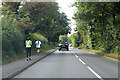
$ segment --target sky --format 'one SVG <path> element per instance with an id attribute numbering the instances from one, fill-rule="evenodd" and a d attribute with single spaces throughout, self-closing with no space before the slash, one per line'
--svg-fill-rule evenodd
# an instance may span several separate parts
<path id="1" fill-rule="evenodd" d="M 3 1 L 1 0 L 0 1 L 0 7 L 2 7 L 1 2 Z"/>
<path id="2" fill-rule="evenodd" d="M 70 7 L 74 2 L 76 0 L 57 0 L 58 3 L 61 8 L 60 7 L 60 11 L 64 12 L 67 16 L 67 18 L 71 20 L 70 22 L 72 23 L 69 25 L 71 28 L 72 29 L 71 34 L 69 34 L 68 33 L 68 37 L 72 34 L 74 33 L 75 33 L 74 28 L 76 27 L 74 19 L 71 18 L 74 16 L 74 11 L 77 9 L 74 7 Z"/>

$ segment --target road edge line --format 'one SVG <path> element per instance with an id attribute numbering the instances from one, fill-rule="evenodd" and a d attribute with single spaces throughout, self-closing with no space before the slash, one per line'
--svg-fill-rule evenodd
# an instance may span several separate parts
<path id="1" fill-rule="evenodd" d="M 98 78 L 101 80 L 104 80 L 101 76 L 96 73 L 91 67 L 87 66 L 86 66 L 88 69 L 90 71 Z M 73 50 L 72 52 L 73 54 L 78 57 L 80 62 L 85 65 L 87 64 L 80 58 L 76 55 L 76 52 L 75 54 Z"/>
<path id="2" fill-rule="evenodd" d="M 18 69 L 12 73 L 10 73 L 4 77 L 3 76 L 2 80 L 6 80 L 7 79 L 8 80 L 19 74 L 34 64 L 43 59 L 49 55 L 57 50 L 58 49 L 52 49 L 54 50 L 41 58 L 36 60 L 35 61 L 28 64 Z"/>

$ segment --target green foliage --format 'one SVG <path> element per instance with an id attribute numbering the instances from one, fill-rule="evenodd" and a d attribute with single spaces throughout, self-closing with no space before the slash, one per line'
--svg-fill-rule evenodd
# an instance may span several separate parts
<path id="1" fill-rule="evenodd" d="M 48 43 L 48 41 L 44 36 L 39 33 L 32 33 L 31 36 L 31 40 L 34 42 L 39 39 L 41 42 L 45 44 L 46 43 Z"/>
<path id="2" fill-rule="evenodd" d="M 23 50 L 24 46 L 23 41 L 24 43 L 24 34 L 22 34 L 20 30 L 17 25 L 18 24 L 14 21 L 15 20 L 10 17 L 8 19 L 8 16 L 4 16 L 2 19 L 2 48 L 3 58 L 7 59 L 8 57 L 6 56 L 11 56 L 11 58 L 16 57 L 12 54 L 16 53 L 16 55 L 23 55 Z"/>
<path id="3" fill-rule="evenodd" d="M 48 4 L 47 2 L 41 3 L 36 2 L 32 3 L 26 3 L 24 4 L 22 9 L 21 10 L 21 15 L 22 17 L 24 13 L 25 15 L 29 16 L 30 20 L 36 25 L 33 25 L 34 29 L 32 30 L 33 34 L 34 32 L 38 32 L 42 34 L 44 36 L 51 42 L 57 42 L 59 38 L 59 35 L 67 34 L 70 30 L 70 27 L 68 25 L 68 20 L 65 14 L 64 13 L 60 13 L 59 10 L 58 4 L 53 2 L 49 2 Z"/>
<path id="4" fill-rule="evenodd" d="M 70 37 L 72 44 L 73 47 L 78 47 L 79 45 L 79 35 L 76 33 L 75 33 L 70 36 Z"/>
<path id="5" fill-rule="evenodd" d="M 21 55 L 21 57 L 26 56 L 24 55 L 25 51 L 25 45 L 24 47 L 25 38 L 30 35 L 33 42 L 33 44 L 36 40 L 40 39 L 43 45 L 41 47 L 41 52 L 43 47 L 44 49 L 45 47 L 47 48 L 42 50 L 44 51 L 50 49 L 57 45 L 57 44 L 59 40 L 59 36 L 61 35 L 68 34 L 66 33 L 70 32 L 70 28 L 68 25 L 68 21 L 67 17 L 64 13 L 60 13 L 59 10 L 58 4 L 53 2 L 48 2 L 50 3 L 44 2 L 25 2 L 22 4 L 19 2 L 3 2 L 2 5 L 2 10 L 0 10 L 1 11 L 3 16 L 2 21 L 2 44 L 3 42 L 2 47 L 4 61 L 3 61 L 4 63 L 15 60 L 16 59 Z M 32 46 L 33 50 L 31 51 L 34 51 L 35 46 Z M 6 60 L 7 59 L 9 60 Z"/>
<path id="6" fill-rule="evenodd" d="M 2 14 L 6 15 L 9 14 L 13 13 L 13 12 L 17 14 L 18 14 L 18 10 L 17 12 L 18 8 L 19 10 L 20 2 L 2 2 Z"/>
<path id="7" fill-rule="evenodd" d="M 120 33 L 119 34 L 120 30 L 120 26 L 118 21 L 120 21 L 120 12 L 119 14 L 120 10 L 120 6 L 119 3 L 89 3 L 86 2 L 84 3 L 77 2 L 73 5 L 76 6 L 78 11 L 75 13 L 74 18 L 76 20 L 77 26 L 77 30 L 79 34 L 80 38 L 79 41 L 82 43 L 80 43 L 83 47 L 96 49 L 100 49 L 107 53 L 114 52 L 116 48 L 120 42 L 120 37 L 119 39 Z"/>
<path id="8" fill-rule="evenodd" d="M 60 35 L 59 38 L 59 42 L 68 42 L 68 38 L 67 35 Z"/>
<path id="9" fill-rule="evenodd" d="M 72 44 L 71 38 L 69 36 L 68 38 L 68 43 L 71 44 Z"/>
<path id="10" fill-rule="evenodd" d="M 17 25 L 14 21 L 14 19 L 9 18 L 11 17 L 7 18 L 3 17 L 5 18 L 2 18 L 2 34 L 3 38 L 2 36 L 3 40 L 2 39 L 3 42 L 1 43 L 4 43 L 3 46 L 2 45 L 4 51 L 7 51 L 11 49 L 15 49 L 17 51 L 22 48 L 20 47 L 24 45 L 22 45 L 24 39 L 24 35 L 22 34 L 20 30 L 17 26 Z"/>

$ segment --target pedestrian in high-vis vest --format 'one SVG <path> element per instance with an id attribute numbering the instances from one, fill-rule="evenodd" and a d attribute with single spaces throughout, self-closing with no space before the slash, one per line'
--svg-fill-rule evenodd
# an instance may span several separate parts
<path id="1" fill-rule="evenodd" d="M 27 61 L 30 60 L 31 60 L 31 52 L 32 40 L 31 42 L 30 37 L 27 37 L 27 41 L 26 39 L 25 43 L 27 55 Z"/>

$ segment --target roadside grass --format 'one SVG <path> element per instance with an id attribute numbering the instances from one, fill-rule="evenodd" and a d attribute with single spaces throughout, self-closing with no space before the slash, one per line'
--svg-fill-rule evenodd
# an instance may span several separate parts
<path id="1" fill-rule="evenodd" d="M 19 54 L 16 54 L 14 51 L 10 51 L 10 53 L 12 53 L 12 54 L 6 55 L 6 54 L 5 55 L 2 55 L 2 63 L 3 65 L 12 62 L 12 61 L 16 61 L 16 60 L 24 58 L 26 56 L 25 53 L 24 53 L 25 51 L 22 52 L 21 54 L 19 53 Z M 8 54 L 8 53 L 7 54 Z"/>
<path id="2" fill-rule="evenodd" d="M 112 58 L 120 60 L 120 55 L 117 54 L 119 53 L 99 53 L 98 55 L 106 56 Z"/>
<path id="3" fill-rule="evenodd" d="M 112 58 L 120 60 L 120 55 L 117 54 L 119 53 L 103 53 L 101 50 L 89 49 L 78 47 L 76 48 L 84 50 L 87 51 L 89 51 L 96 54 L 109 57 Z"/>
<path id="4" fill-rule="evenodd" d="M 52 46 L 52 47 L 46 44 L 42 45 L 41 44 L 40 52 L 44 52 L 51 49 L 56 48 Z M 31 50 L 32 55 L 36 55 L 37 53 L 37 48 L 36 50 L 35 45 L 33 49 L 32 47 L 32 52 Z"/>
<path id="5" fill-rule="evenodd" d="M 17 60 L 24 58 L 26 58 L 26 49 L 24 47 L 23 51 L 20 52 L 22 53 L 15 53 L 15 51 L 9 51 L 11 52 L 7 53 L 10 55 L 2 55 L 2 63 L 3 65 Z M 40 52 L 44 52 L 51 49 L 55 48 L 56 47 L 52 47 L 46 44 L 45 44 L 41 46 Z M 34 46 L 33 48 L 32 46 L 31 55 L 36 55 L 37 54 L 37 50 Z M 9 54 L 9 53 L 13 53 L 11 54 Z"/>

